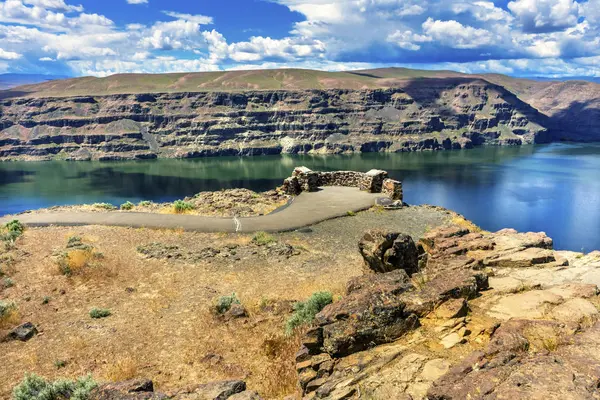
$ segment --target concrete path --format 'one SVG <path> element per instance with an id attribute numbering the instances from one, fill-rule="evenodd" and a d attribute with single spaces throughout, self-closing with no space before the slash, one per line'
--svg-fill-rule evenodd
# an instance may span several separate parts
<path id="1" fill-rule="evenodd" d="M 0 224 L 4 224 L 13 219 L 17 219 L 28 226 L 36 227 L 53 225 L 66 226 L 99 225 L 156 228 L 169 228 L 203 232 L 248 232 L 263 231 L 274 232 L 295 230 L 304 227 L 329 219 L 346 215 L 350 211 L 356 212 L 367 209 L 374 205 L 381 194 L 373 194 L 361 191 L 356 188 L 340 187 L 325 187 L 321 191 L 308 193 L 304 192 L 295 198 L 290 205 L 274 213 L 263 216 L 240 218 L 225 218 L 153 213 L 119 212 L 56 212 L 24 214 L 0 218 Z"/>

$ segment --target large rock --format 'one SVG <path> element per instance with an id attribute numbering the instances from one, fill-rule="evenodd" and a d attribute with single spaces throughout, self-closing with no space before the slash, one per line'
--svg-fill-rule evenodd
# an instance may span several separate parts
<path id="1" fill-rule="evenodd" d="M 146 379 L 135 379 L 122 382 L 112 383 L 101 385 L 94 389 L 90 394 L 89 400 L 160 400 L 169 398 L 166 395 L 154 392 L 153 381 Z"/>
<path id="2" fill-rule="evenodd" d="M 323 331 L 323 349 L 332 356 L 342 356 L 363 350 L 375 344 L 388 343 L 403 335 L 418 326 L 418 317 L 405 311 L 406 304 L 398 297 L 386 292 L 365 290 L 352 293 L 340 301 L 327 306 L 316 318 Z"/>
<path id="3" fill-rule="evenodd" d="M 246 389 L 246 382 L 239 380 L 229 380 L 223 381 L 212 382 L 198 386 L 194 389 L 186 393 L 181 393 L 174 397 L 176 400 L 224 400 L 229 399 L 232 395 L 244 392 Z"/>
<path id="4" fill-rule="evenodd" d="M 4 339 L 4 341 L 9 341 L 16 340 L 25 342 L 32 338 L 38 333 L 37 329 L 31 322 L 27 322 L 13 329 L 8 333 Z"/>
<path id="5" fill-rule="evenodd" d="M 363 236 L 359 243 L 359 250 L 364 260 L 367 267 L 374 272 L 384 273 L 399 269 L 405 270 L 408 274 L 412 274 L 418 271 L 418 263 L 419 255 L 417 247 L 410 236 L 401 233 L 378 230 L 369 230 Z"/>

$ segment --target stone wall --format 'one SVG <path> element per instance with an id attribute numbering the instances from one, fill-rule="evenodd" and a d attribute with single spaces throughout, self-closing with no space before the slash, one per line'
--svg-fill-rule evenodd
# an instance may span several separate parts
<path id="1" fill-rule="evenodd" d="M 374 169 L 365 173 L 354 171 L 341 171 L 321 172 L 313 171 L 306 167 L 298 167 L 294 169 L 291 177 L 284 180 L 282 188 L 287 194 L 293 195 L 297 195 L 304 191 L 312 192 L 317 191 L 319 187 L 328 186 L 333 186 L 356 187 L 361 190 L 373 193 L 381 193 L 394 200 L 402 201 L 402 186 L 401 182 L 388 178 L 388 172 Z"/>

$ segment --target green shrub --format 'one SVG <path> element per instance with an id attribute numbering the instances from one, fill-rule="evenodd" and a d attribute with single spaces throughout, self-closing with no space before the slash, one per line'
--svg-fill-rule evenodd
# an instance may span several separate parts
<path id="1" fill-rule="evenodd" d="M 111 315 L 112 314 L 110 310 L 106 309 L 93 308 L 89 313 L 90 317 L 96 319 L 105 318 Z"/>
<path id="2" fill-rule="evenodd" d="M 183 213 L 187 211 L 193 210 L 195 208 L 193 204 L 190 203 L 182 200 L 176 200 L 173 204 L 174 211 L 177 213 Z"/>
<path id="3" fill-rule="evenodd" d="M 88 400 L 90 392 L 97 386 L 96 382 L 89 376 L 78 378 L 76 381 L 61 379 L 51 382 L 34 374 L 30 374 L 25 376 L 24 380 L 13 389 L 13 400 L 62 400 L 66 399 L 75 400 Z"/>
<path id="4" fill-rule="evenodd" d="M 260 246 L 266 245 L 271 243 L 276 242 L 276 239 L 271 235 L 265 232 L 261 231 L 257 232 L 256 232 L 252 240 L 252 242 Z"/>
<path id="5" fill-rule="evenodd" d="M 49 304 L 49 303 L 51 299 L 51 297 L 47 296 L 45 296 L 42 300 L 42 304 L 44 305 Z"/>
<path id="6" fill-rule="evenodd" d="M 15 285 L 12 279 L 7 277 L 3 279 L 2 286 L 5 288 L 9 288 Z"/>
<path id="7" fill-rule="evenodd" d="M 74 249 L 83 250 L 91 250 L 92 247 L 82 242 L 82 238 L 78 236 L 71 236 L 70 238 L 69 236 L 67 243 L 66 248 L 70 250 Z"/>
<path id="8" fill-rule="evenodd" d="M 117 207 L 109 203 L 94 203 L 92 206 L 92 207 L 100 209 L 109 210 L 115 210 Z"/>
<path id="9" fill-rule="evenodd" d="M 55 360 L 54 364 L 57 369 L 60 369 L 66 367 L 67 363 L 67 361 L 65 360 Z"/>
<path id="10" fill-rule="evenodd" d="M 152 205 L 153 203 L 150 201 L 140 201 L 138 204 L 138 206 L 143 207 L 148 207 Z"/>
<path id="11" fill-rule="evenodd" d="M 297 302 L 294 306 L 294 311 L 292 315 L 288 320 L 286 324 L 286 333 L 290 334 L 297 328 L 303 325 L 312 323 L 315 317 L 324 307 L 333 302 L 333 298 L 331 292 L 316 292 L 309 299 L 304 302 Z"/>
<path id="12" fill-rule="evenodd" d="M 347 216 L 356 216 L 357 214 L 353 211 L 347 211 Z"/>
<path id="13" fill-rule="evenodd" d="M 223 314 L 229 310 L 233 304 L 241 304 L 240 300 L 237 297 L 235 293 L 230 294 L 232 295 L 226 296 L 221 296 L 221 297 L 217 299 L 217 301 L 215 305 L 215 309 L 218 314 Z"/>
<path id="14" fill-rule="evenodd" d="M 132 202 L 128 201 L 122 204 L 121 203 L 120 209 L 123 210 L 131 210 L 133 209 L 135 205 Z"/>
<path id="15" fill-rule="evenodd" d="M 24 232 L 25 228 L 18 220 L 13 220 L 3 226 L 2 233 L 0 230 L 0 239 L 4 241 L 11 242 L 15 241 Z"/>

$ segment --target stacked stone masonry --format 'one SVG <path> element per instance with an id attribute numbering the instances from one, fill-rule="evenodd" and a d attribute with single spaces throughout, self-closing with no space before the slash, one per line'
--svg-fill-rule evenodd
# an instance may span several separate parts
<path id="1" fill-rule="evenodd" d="M 291 177 L 285 179 L 282 188 L 287 194 L 293 195 L 297 195 L 304 191 L 311 192 L 317 191 L 319 187 L 328 186 L 333 186 L 356 187 L 361 190 L 373 193 L 381 193 L 395 201 L 402 201 L 403 197 L 401 182 L 388 178 L 388 172 L 374 169 L 365 173 L 353 171 L 343 171 L 321 172 L 313 171 L 306 167 L 298 167 L 294 169 Z"/>

